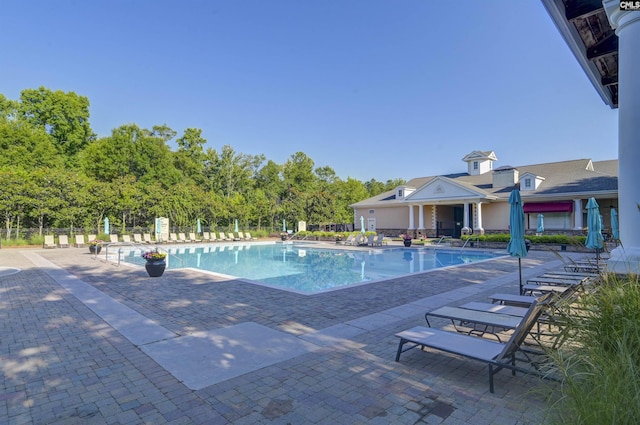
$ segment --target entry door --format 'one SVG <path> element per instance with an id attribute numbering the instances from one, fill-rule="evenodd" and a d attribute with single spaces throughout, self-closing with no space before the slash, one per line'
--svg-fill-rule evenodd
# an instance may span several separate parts
<path id="1" fill-rule="evenodd" d="M 452 236 L 455 238 L 460 238 L 461 234 L 461 230 L 464 224 L 463 222 L 464 220 L 464 208 L 462 207 L 455 207 L 453 208 L 454 218 L 454 231 Z"/>
<path id="2" fill-rule="evenodd" d="M 368 218 L 368 220 L 367 227 L 368 231 L 376 231 L 376 219 L 374 218 Z"/>

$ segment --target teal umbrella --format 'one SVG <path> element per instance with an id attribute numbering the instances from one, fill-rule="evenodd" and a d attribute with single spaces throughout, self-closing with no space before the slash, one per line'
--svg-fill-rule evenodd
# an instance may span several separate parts
<path id="1" fill-rule="evenodd" d="M 527 255 L 527 249 L 524 237 L 525 233 L 525 217 L 519 190 L 513 190 L 509 198 L 510 210 L 510 240 L 507 246 L 507 250 L 512 257 L 518 257 L 519 275 L 520 294 L 522 294 L 522 288 L 523 284 L 522 279 L 522 273 L 521 258 L 526 257 Z"/>
<path id="2" fill-rule="evenodd" d="M 587 210 L 587 228 L 588 232 L 585 244 L 586 248 L 596 250 L 596 259 L 599 260 L 599 251 L 603 246 L 604 239 L 601 232 L 602 230 L 602 224 L 599 210 L 599 206 L 595 199 L 592 196 L 588 201 L 586 206 Z"/>
<path id="3" fill-rule="evenodd" d="M 199 235 L 202 231 L 201 226 L 201 222 L 199 218 L 197 220 L 197 228 L 196 230 Z"/>
<path id="4" fill-rule="evenodd" d="M 544 231 L 544 217 L 542 214 L 538 214 L 537 219 L 537 233 L 543 233 Z"/>
<path id="5" fill-rule="evenodd" d="M 611 218 L 612 238 L 616 241 L 620 240 L 619 239 L 619 229 L 618 214 L 615 208 L 611 208 Z"/>
<path id="6" fill-rule="evenodd" d="M 235 219 L 235 225 L 234 229 L 236 230 L 233 230 L 237 233 L 239 231 L 238 226 L 238 221 L 239 220 Z"/>
<path id="7" fill-rule="evenodd" d="M 287 231 L 286 224 L 286 219 L 283 219 L 282 231 L 285 232 Z"/>
<path id="8" fill-rule="evenodd" d="M 109 233 L 110 235 L 110 230 L 109 219 L 110 218 L 106 217 L 104 219 L 104 233 L 108 235 Z"/>
<path id="9" fill-rule="evenodd" d="M 360 218 L 361 229 L 361 233 L 364 235 L 366 232 L 364 225 L 364 218 L 362 215 Z"/>

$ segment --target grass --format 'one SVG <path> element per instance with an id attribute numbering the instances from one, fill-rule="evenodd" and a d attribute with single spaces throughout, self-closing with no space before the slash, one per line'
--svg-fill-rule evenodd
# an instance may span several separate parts
<path id="1" fill-rule="evenodd" d="M 582 313 L 568 316 L 569 323 L 563 331 L 571 337 L 554 356 L 562 376 L 561 397 L 552 407 L 553 415 L 558 424 L 598 425 L 603 424 L 634 424 L 640 422 L 640 289 L 637 276 L 617 277 L 611 275 L 600 289 L 581 298 L 574 310 Z"/>

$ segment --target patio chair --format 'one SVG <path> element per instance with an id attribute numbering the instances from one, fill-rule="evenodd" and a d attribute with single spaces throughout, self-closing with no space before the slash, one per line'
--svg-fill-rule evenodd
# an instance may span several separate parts
<path id="1" fill-rule="evenodd" d="M 143 235 L 143 239 L 144 243 L 150 244 L 152 243 L 151 234 L 149 233 L 144 233 Z"/>
<path id="2" fill-rule="evenodd" d="M 534 301 L 519 324 L 514 330 L 507 342 L 503 343 L 447 331 L 419 326 L 397 333 L 396 337 L 400 338 L 395 360 L 399 362 L 401 354 L 413 348 L 420 347 L 422 351 L 426 348 L 464 357 L 488 364 L 489 374 L 489 392 L 494 393 L 494 374 L 505 368 L 511 370 L 514 376 L 516 371 L 544 376 L 535 366 L 528 352 L 520 349 L 526 338 L 542 313 L 548 299 L 547 296 L 538 301 Z M 533 368 L 526 368 L 518 366 L 516 362 L 521 360 L 534 366 Z M 411 344 L 408 348 L 404 348 L 406 344 Z M 516 357 L 517 354 L 525 357 Z"/>
<path id="3" fill-rule="evenodd" d="M 142 244 L 143 243 L 142 239 L 142 235 L 140 234 L 133 234 L 133 238 L 134 242 L 138 244 Z"/>
<path id="4" fill-rule="evenodd" d="M 382 246 L 384 242 L 384 234 L 378 234 L 374 243 L 374 246 Z"/>
<path id="5" fill-rule="evenodd" d="M 225 234 L 224 232 L 219 232 L 219 239 L 222 241 L 227 241 L 229 240 Z"/>
<path id="6" fill-rule="evenodd" d="M 355 236 L 354 234 L 349 234 L 347 237 L 347 239 L 339 243 L 346 245 L 352 245 L 354 240 Z"/>
<path id="7" fill-rule="evenodd" d="M 119 242 L 118 235 L 116 234 L 111 234 L 110 237 L 110 243 L 117 243 Z"/>
<path id="8" fill-rule="evenodd" d="M 205 242 L 209 242 L 211 241 L 211 237 L 209 232 L 202 232 L 202 241 Z"/>
<path id="9" fill-rule="evenodd" d="M 227 240 L 236 241 L 240 240 L 235 236 L 234 237 L 233 233 L 229 232 L 227 236 Z"/>
<path id="10" fill-rule="evenodd" d="M 246 240 L 256 240 L 256 238 L 252 237 L 250 233 L 248 232 L 245 233 Z"/>
<path id="11" fill-rule="evenodd" d="M 178 241 L 182 243 L 184 243 L 188 242 L 187 238 L 185 233 L 178 233 Z"/>
<path id="12" fill-rule="evenodd" d="M 88 243 L 89 242 L 97 239 L 97 236 L 94 234 L 89 234 L 87 238 Z"/>
<path id="13" fill-rule="evenodd" d="M 69 248 L 70 246 L 68 238 L 68 235 L 60 235 L 58 239 L 58 246 L 61 248 Z"/>
<path id="14" fill-rule="evenodd" d="M 218 240 L 216 236 L 215 232 L 211 232 L 209 241 L 212 242 L 217 242 Z"/>
<path id="15" fill-rule="evenodd" d="M 122 236 L 122 241 L 126 243 L 131 243 L 131 236 L 127 234 L 123 235 Z"/>
<path id="16" fill-rule="evenodd" d="M 194 232 L 190 232 L 189 235 L 190 242 L 202 242 L 202 240 L 201 239 L 197 239 L 195 234 Z"/>
<path id="17" fill-rule="evenodd" d="M 45 235 L 44 239 L 43 248 L 56 248 L 57 246 L 55 242 L 54 235 Z"/>
<path id="18" fill-rule="evenodd" d="M 83 234 L 76 234 L 75 237 L 75 242 L 74 246 L 77 247 L 84 247 L 85 245 L 85 238 Z"/>
<path id="19" fill-rule="evenodd" d="M 429 318 L 441 318 L 449 320 L 456 332 L 464 333 L 468 335 L 472 335 L 483 336 L 487 334 L 493 335 L 498 341 L 502 341 L 497 333 L 507 330 L 512 330 L 518 327 L 523 317 L 519 317 L 505 314 L 474 310 L 457 307 L 444 306 L 425 313 L 425 318 L 428 327 L 432 327 Z"/>
<path id="20" fill-rule="evenodd" d="M 367 239 L 365 243 L 366 246 L 371 246 L 371 247 L 375 246 L 375 239 L 376 235 L 374 234 L 370 234 L 367 238 Z"/>
<path id="21" fill-rule="evenodd" d="M 183 242 L 179 240 L 176 233 L 170 233 L 169 236 L 169 243 L 178 243 Z"/>

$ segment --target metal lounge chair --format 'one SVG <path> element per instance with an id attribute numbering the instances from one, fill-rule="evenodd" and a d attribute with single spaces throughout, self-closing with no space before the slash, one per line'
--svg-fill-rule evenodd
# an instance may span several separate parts
<path id="1" fill-rule="evenodd" d="M 248 232 L 245 233 L 246 239 L 247 240 L 256 240 L 256 238 L 252 237 L 250 233 Z"/>
<path id="2" fill-rule="evenodd" d="M 59 235 L 58 242 L 58 246 L 61 248 L 69 248 L 70 246 L 68 238 L 68 235 Z"/>
<path id="3" fill-rule="evenodd" d="M 202 235 L 202 241 L 205 242 L 209 242 L 211 241 L 211 237 L 209 232 L 203 232 Z"/>
<path id="4" fill-rule="evenodd" d="M 152 243 L 151 234 L 149 233 L 144 233 L 143 235 L 143 239 L 144 243 L 150 244 Z"/>
<path id="5" fill-rule="evenodd" d="M 190 232 L 189 235 L 190 242 L 202 242 L 202 240 L 196 238 L 195 232 Z"/>
<path id="6" fill-rule="evenodd" d="M 75 237 L 75 242 L 74 246 L 77 247 L 84 247 L 85 245 L 85 238 L 83 234 L 76 234 Z"/>
<path id="7" fill-rule="evenodd" d="M 43 248 L 56 248 L 57 246 L 55 242 L 54 235 L 45 235 L 44 238 Z"/>
<path id="8" fill-rule="evenodd" d="M 142 244 L 143 243 L 142 239 L 142 235 L 140 234 L 135 233 L 133 236 L 134 242 L 138 244 Z"/>
<path id="9" fill-rule="evenodd" d="M 511 370 L 514 376 L 516 371 L 543 376 L 536 368 L 526 368 L 518 366 L 515 362 L 523 360 L 529 364 L 533 364 L 529 354 L 519 348 L 522 344 L 542 313 L 548 297 L 544 297 L 539 301 L 534 301 L 519 324 L 514 330 L 507 342 L 503 343 L 453 332 L 419 326 L 400 332 L 395 336 L 400 338 L 395 360 L 399 362 L 401 354 L 413 348 L 419 347 L 423 350 L 427 348 L 455 355 L 461 356 L 488 364 L 489 372 L 489 384 L 490 392 L 494 393 L 494 374 L 505 368 Z M 525 357 L 515 357 L 518 353 Z M 410 346 L 405 348 L 405 344 L 411 344 Z"/>
<path id="10" fill-rule="evenodd" d="M 125 243 L 131 243 L 131 239 L 130 235 L 126 234 L 122 235 L 122 241 Z"/>
<path id="11" fill-rule="evenodd" d="M 116 234 L 111 234 L 110 237 L 110 243 L 117 243 L 119 242 L 118 237 L 118 235 Z"/>

